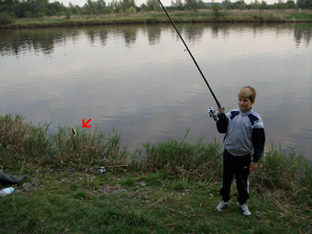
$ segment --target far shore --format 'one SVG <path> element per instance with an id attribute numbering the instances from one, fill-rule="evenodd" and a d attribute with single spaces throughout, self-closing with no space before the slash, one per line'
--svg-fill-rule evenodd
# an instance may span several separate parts
<path id="1" fill-rule="evenodd" d="M 186 11 L 168 11 L 175 23 L 254 23 L 312 23 L 312 11 L 308 10 L 299 11 L 294 9 L 292 10 L 221 10 L 217 12 L 213 12 L 212 10 Z M 32 28 L 55 27 L 81 26 L 98 25 L 130 24 L 147 24 L 170 23 L 165 13 L 161 11 L 158 12 L 146 12 L 128 13 L 93 15 L 77 15 L 53 17 L 31 18 L 16 19 L 13 23 L 2 26 L 0 26 L 0 29 L 9 29 Z"/>

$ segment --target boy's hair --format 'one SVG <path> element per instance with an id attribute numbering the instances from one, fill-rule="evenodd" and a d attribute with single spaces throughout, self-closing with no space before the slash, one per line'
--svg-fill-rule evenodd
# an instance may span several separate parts
<path id="1" fill-rule="evenodd" d="M 256 90 L 250 86 L 245 86 L 239 91 L 238 96 L 243 98 L 247 98 L 252 102 L 254 102 L 256 97 Z"/>

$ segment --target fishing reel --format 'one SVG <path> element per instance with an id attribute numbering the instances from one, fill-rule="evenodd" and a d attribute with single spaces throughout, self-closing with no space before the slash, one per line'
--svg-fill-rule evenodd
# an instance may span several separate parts
<path id="1" fill-rule="evenodd" d="M 216 121 L 220 120 L 219 119 L 218 117 L 219 115 L 219 111 L 217 111 L 212 107 L 210 107 L 210 109 L 209 107 L 207 111 L 210 117 L 211 117 Z"/>

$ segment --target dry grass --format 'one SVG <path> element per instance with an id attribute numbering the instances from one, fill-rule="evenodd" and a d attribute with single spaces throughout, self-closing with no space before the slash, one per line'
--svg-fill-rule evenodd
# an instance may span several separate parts
<path id="1" fill-rule="evenodd" d="M 220 10 L 217 15 L 211 10 L 201 10 L 197 11 L 169 11 L 172 18 L 176 23 L 194 23 L 217 22 L 278 22 L 282 23 L 289 22 L 312 22 L 312 15 L 311 11 L 306 10 L 299 12 L 296 10 Z M 164 23 L 169 23 L 167 16 L 161 11 L 159 12 L 150 12 L 122 14 L 123 13 L 115 14 L 117 13 L 98 15 L 72 15 L 69 20 L 63 16 L 55 17 L 57 16 L 29 19 L 16 19 L 14 23 L 3 26 L 1 28 L 19 28 L 42 27 L 78 26 L 114 24 L 141 24 Z"/>

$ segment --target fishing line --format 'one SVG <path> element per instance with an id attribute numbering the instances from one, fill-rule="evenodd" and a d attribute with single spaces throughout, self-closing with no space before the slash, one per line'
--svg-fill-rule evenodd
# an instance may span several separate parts
<path id="1" fill-rule="evenodd" d="M 188 47 L 180 33 L 173 21 L 172 19 L 165 8 L 161 1 L 162 0 L 158 0 L 162 8 L 168 17 L 176 31 L 182 41 L 184 45 L 191 57 L 196 66 L 205 82 L 214 99 L 216 102 L 217 106 L 221 108 L 221 106 L 215 95 L 206 79 L 204 75 L 196 61 Z"/>

